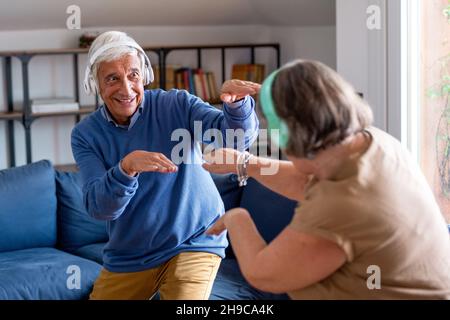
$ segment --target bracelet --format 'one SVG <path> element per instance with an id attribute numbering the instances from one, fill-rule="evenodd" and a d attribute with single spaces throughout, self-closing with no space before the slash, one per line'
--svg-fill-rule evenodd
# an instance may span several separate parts
<path id="1" fill-rule="evenodd" d="M 248 152 L 244 152 L 240 153 L 237 160 L 236 170 L 238 175 L 238 178 L 239 186 L 242 187 L 247 185 L 247 181 L 249 177 L 247 171 L 247 169 L 250 159 L 254 156 Z"/>

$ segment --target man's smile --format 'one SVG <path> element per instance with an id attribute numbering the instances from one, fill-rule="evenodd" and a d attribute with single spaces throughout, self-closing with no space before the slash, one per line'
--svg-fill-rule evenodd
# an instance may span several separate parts
<path id="1" fill-rule="evenodd" d="M 129 98 L 114 98 L 115 101 L 121 105 L 127 107 L 131 105 L 136 99 L 136 96 Z"/>

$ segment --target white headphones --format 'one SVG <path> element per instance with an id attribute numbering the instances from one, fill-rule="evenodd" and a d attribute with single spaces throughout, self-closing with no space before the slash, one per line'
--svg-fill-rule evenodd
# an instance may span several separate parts
<path id="1" fill-rule="evenodd" d="M 154 81 L 154 77 L 153 70 L 152 70 L 149 58 L 144 51 L 136 42 L 128 41 L 118 41 L 105 44 L 95 51 L 90 58 L 85 72 L 84 85 L 85 90 L 88 95 L 95 94 L 96 90 L 96 86 L 94 78 L 92 74 L 92 66 L 95 62 L 98 57 L 105 52 L 110 49 L 114 47 L 123 46 L 128 46 L 136 49 L 143 55 L 145 62 L 143 83 L 146 85 Z"/>

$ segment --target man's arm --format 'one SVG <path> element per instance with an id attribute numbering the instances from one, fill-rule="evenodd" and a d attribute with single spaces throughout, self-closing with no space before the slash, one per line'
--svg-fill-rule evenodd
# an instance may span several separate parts
<path id="1" fill-rule="evenodd" d="M 249 283 L 260 290 L 276 293 L 282 293 L 302 289 L 320 281 L 328 277 L 341 267 L 346 261 L 345 252 L 335 243 L 320 237 L 298 232 L 289 227 L 283 230 L 270 244 L 266 243 L 257 230 L 248 212 L 244 209 L 238 208 L 228 212 L 217 221 L 206 233 L 211 234 L 219 234 L 227 229 L 233 249 L 243 274 Z"/>
<path id="2" fill-rule="evenodd" d="M 168 174 L 176 172 L 178 169 L 165 155 L 161 153 L 138 150 L 131 152 L 127 155 L 115 166 L 108 170 L 105 169 L 103 163 L 85 140 L 81 136 L 75 129 L 72 133 L 72 148 L 75 159 L 79 167 L 84 183 L 83 192 L 85 205 L 89 214 L 95 218 L 103 220 L 115 220 L 121 215 L 134 195 L 138 187 L 138 175 L 142 172 L 155 172 Z"/>
<path id="3" fill-rule="evenodd" d="M 247 149 L 257 138 L 259 126 L 259 122 L 255 110 L 255 101 L 249 95 L 258 92 L 253 88 L 260 86 L 254 83 L 237 80 L 230 80 L 225 82 L 222 88 L 222 92 L 228 92 L 222 94 L 221 98 L 223 102 L 223 112 L 205 103 L 198 98 L 192 95 L 188 97 L 189 111 L 189 123 L 191 131 L 198 140 L 205 143 L 214 143 L 215 148 L 219 148 L 225 146 L 232 148 Z M 222 134 L 218 142 L 217 137 L 214 132 L 206 132 L 211 129 L 216 129 Z M 240 133 L 244 134 L 241 140 L 235 141 L 233 135 L 239 136 Z M 201 125 L 201 138 L 196 134 Z M 241 129 L 239 133 L 236 129 Z"/>
<path id="4" fill-rule="evenodd" d="M 100 220 L 115 220 L 121 215 L 134 195 L 138 187 L 138 182 L 137 177 L 128 176 L 122 169 L 120 163 L 106 171 L 104 165 L 86 141 L 81 136 L 75 128 L 72 133 L 72 148 L 73 154 L 82 176 L 83 184 L 83 198 L 85 206 L 89 214 L 93 217 Z"/>

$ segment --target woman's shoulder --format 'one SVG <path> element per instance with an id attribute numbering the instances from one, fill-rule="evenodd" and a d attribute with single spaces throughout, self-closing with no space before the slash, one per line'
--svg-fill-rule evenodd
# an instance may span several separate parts
<path id="1" fill-rule="evenodd" d="M 398 139 L 385 131 L 380 129 L 376 127 L 370 127 L 364 130 L 369 133 L 372 139 L 371 145 L 368 150 L 367 154 L 370 156 L 381 153 L 385 155 L 390 156 L 396 157 L 400 154 L 408 155 L 409 151 L 405 147 Z"/>

